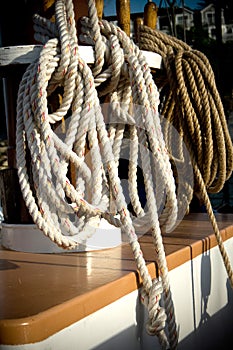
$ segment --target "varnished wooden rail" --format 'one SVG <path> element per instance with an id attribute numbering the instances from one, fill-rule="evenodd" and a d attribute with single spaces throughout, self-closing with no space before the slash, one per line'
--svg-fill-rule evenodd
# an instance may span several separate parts
<path id="1" fill-rule="evenodd" d="M 38 342 L 50 336 L 129 293 L 140 288 L 141 283 L 132 252 L 129 244 L 125 243 L 117 247 L 98 251 L 78 253 L 50 254 L 37 254 L 18 252 L 0 249 L 0 344 L 20 344 Z M 207 214 L 188 214 L 176 229 L 163 237 L 169 271 L 175 269 L 216 246 L 216 241 Z M 139 239 L 142 250 L 152 278 L 157 276 L 156 255 L 150 234 L 146 234 Z M 233 214 L 217 214 L 217 218 L 223 240 L 225 241 L 233 237 Z M 215 271 L 211 271 L 214 276 Z"/>

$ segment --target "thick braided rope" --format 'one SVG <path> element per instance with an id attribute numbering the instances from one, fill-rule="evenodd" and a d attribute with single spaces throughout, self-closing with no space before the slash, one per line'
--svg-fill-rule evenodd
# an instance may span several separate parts
<path id="1" fill-rule="evenodd" d="M 112 45 L 116 46 L 109 55 L 110 68 L 104 78 L 102 61 L 97 61 L 94 67 L 95 75 L 81 58 L 78 51 L 73 13 L 72 1 L 56 0 L 56 22 L 54 26 L 37 16 L 35 18 L 37 28 L 42 27 L 37 37 L 45 44 L 38 61 L 33 63 L 26 71 L 20 85 L 17 104 L 17 161 L 19 180 L 25 202 L 34 221 L 43 232 L 47 236 L 58 245 L 68 249 L 74 248 L 78 243 L 72 239 L 72 235 L 78 235 L 80 227 L 86 229 L 81 235 L 80 242 L 84 242 L 99 224 L 101 218 L 105 218 L 110 223 L 121 228 L 130 243 L 143 284 L 143 292 L 149 312 L 148 330 L 150 334 L 158 335 L 162 348 L 166 349 L 169 343 L 171 350 L 177 347 L 177 334 L 161 231 L 171 230 L 176 223 L 177 213 L 176 189 L 172 171 L 161 129 L 158 113 L 159 95 L 144 57 L 141 52 L 121 29 L 105 21 L 99 22 L 99 30 L 96 29 L 96 13 L 93 6 L 94 2 L 90 0 L 90 27 L 95 29 L 89 33 L 92 41 L 99 44 L 96 33 L 104 38 L 106 50 Z M 135 213 L 149 222 L 158 258 L 162 289 L 158 285 L 158 280 L 152 281 L 146 266 L 135 231 L 135 222 L 138 218 L 132 216 L 128 209 L 118 174 L 118 166 L 126 122 L 130 125 L 130 155 L 132 162 L 129 173 L 130 193 Z M 144 177 L 148 208 L 146 212 L 141 208 L 137 191 L 135 187 L 137 174 L 135 164 L 140 156 Z M 161 227 L 159 221 L 157 203 L 154 193 L 157 174 L 166 192 L 166 203 L 162 214 Z M 99 102 L 98 92 L 103 95 L 108 95 L 111 101 L 112 115 L 116 117 L 112 122 L 108 131 Z M 58 110 L 50 114 L 48 110 L 47 99 L 57 86 L 63 86 L 64 95 Z M 64 140 L 60 139 L 54 131 L 52 125 L 64 118 L 66 122 L 66 135 Z M 67 174 L 68 163 L 72 163 L 76 171 L 76 185 L 71 184 Z M 29 171 L 26 160 L 26 143 L 30 152 L 33 174 L 33 179 L 29 179 Z M 134 104 L 141 104 L 141 113 L 131 114 L 131 99 Z M 165 310 L 157 304 L 164 290 Z M 88 155 L 91 161 L 91 169 L 86 161 L 86 140 L 88 140 Z M 165 332 L 166 310 L 169 333 L 169 341 Z M 74 213 L 77 214 L 74 222 L 69 215 Z M 114 211 L 111 210 L 111 202 L 114 202 Z M 136 155 L 135 144 L 140 149 Z M 151 161 L 148 146 L 153 157 Z M 128 73 L 124 73 L 127 65 Z M 121 54 L 116 57 L 118 50 Z M 158 168 L 155 174 L 154 167 Z"/>
<path id="2" fill-rule="evenodd" d="M 158 265 L 161 272 L 163 285 L 165 292 L 165 303 L 167 308 L 168 322 L 171 326 L 169 328 L 170 345 L 173 349 L 176 347 L 177 337 L 176 331 L 174 325 L 174 313 L 169 286 L 168 275 L 165 256 L 160 229 L 158 222 L 157 211 L 157 205 L 153 195 L 153 189 L 151 176 L 152 172 L 149 166 L 148 155 L 145 149 L 145 140 L 142 134 L 139 133 L 139 137 L 141 153 L 142 167 L 145 171 L 145 186 L 148 198 L 148 203 L 153 237 L 156 249 L 158 253 Z M 146 112 L 148 104 L 154 109 L 156 96 L 158 96 L 151 78 L 147 74 L 144 69 L 147 65 L 145 61 L 137 47 L 135 47 L 132 56 L 130 50 L 129 53 L 128 64 L 134 68 L 130 71 L 132 84 L 132 91 L 133 101 L 137 104 L 138 102 L 145 107 Z M 157 136 L 152 135 L 150 139 L 150 146 L 157 158 L 156 167 L 163 167 L 164 160 L 159 157 L 160 155 L 159 149 L 166 149 L 162 141 L 160 145 L 156 144 L 157 139 L 161 141 L 162 135 L 160 125 L 153 126 L 150 122 L 150 113 L 147 113 L 145 122 L 146 126 L 152 133 L 157 131 Z M 167 169 L 171 166 L 168 161 L 164 171 L 165 177 L 162 179 L 165 186 L 169 178 L 169 174 L 171 174 L 171 170 Z M 101 21 L 104 28 L 102 32 L 106 33 L 109 30 L 116 31 L 115 27 L 111 26 L 111 24 L 105 21 Z M 117 29 L 119 33 L 123 36 L 121 44 L 126 46 L 126 50 L 128 51 L 128 45 L 130 45 L 128 37 Z M 144 89 L 143 81 L 145 81 L 148 80 L 147 85 L 148 90 L 152 91 L 150 97 L 150 101 L 146 100 L 148 95 Z M 170 206 L 168 196 L 168 206 L 171 215 L 170 218 L 175 217 L 171 210 L 174 210 Z M 138 66 L 135 58 L 137 53 L 141 61 Z M 177 199 L 173 198 L 170 202 L 175 203 Z"/>
<path id="3" fill-rule="evenodd" d="M 100 32 L 100 28 L 98 22 L 98 16 L 96 16 L 96 10 L 95 3 L 96 2 L 92 1 L 88 3 L 88 15 L 91 20 L 92 28 L 92 30 L 94 34 L 92 38 L 94 43 L 95 55 L 95 61 L 94 65 L 92 69 L 92 73 L 94 77 L 100 73 L 102 69 L 104 63 L 104 59 L 105 45 L 102 39 Z"/>
<path id="4" fill-rule="evenodd" d="M 184 139 L 190 154 L 192 161 L 197 189 L 204 203 L 212 225 L 228 276 L 233 288 L 233 272 L 228 255 L 225 249 L 207 192 L 214 193 L 220 191 L 226 181 L 231 175 L 233 167 L 233 150 L 232 143 L 228 129 L 223 107 L 215 82 L 214 74 L 207 58 L 201 52 L 192 49 L 188 45 L 177 39 L 156 30 L 143 26 L 140 31 L 140 48 L 159 53 L 163 58 L 166 75 L 166 80 L 160 85 L 160 92 L 164 102 L 161 106 L 161 114 L 168 120 L 176 126 Z"/>
<path id="5" fill-rule="evenodd" d="M 161 249 L 162 245 L 161 236 L 159 228 L 156 220 L 157 218 L 155 214 L 157 211 L 156 203 L 154 203 L 154 206 L 150 206 L 151 213 L 153 213 L 151 216 L 155 218 L 156 224 L 154 221 L 152 224 L 153 229 L 152 232 L 155 233 L 155 244 L 158 249 L 160 259 L 159 260 L 159 265 L 162 271 L 164 272 L 163 281 L 165 285 L 165 288 L 167 291 L 166 295 L 169 300 L 167 303 L 168 306 L 170 306 L 170 312 L 167 313 L 170 315 L 174 315 L 172 308 L 172 304 L 170 301 L 170 296 L 168 284 L 168 279 L 164 277 L 167 276 L 167 269 L 163 267 L 166 265 L 165 260 L 165 256 L 164 251 L 165 250 Z M 125 45 L 126 51 L 132 45 L 128 40 L 127 36 L 123 33 L 117 28 L 116 32 L 115 27 L 111 27 L 111 24 L 103 20 L 101 25 L 105 28 L 101 31 L 106 35 L 109 35 L 109 33 L 113 32 L 117 35 L 123 36 L 123 39 L 121 38 L 122 45 Z M 144 57 L 143 57 L 138 70 L 136 70 L 136 65 L 133 61 L 135 56 L 131 55 L 128 59 L 128 64 L 132 65 L 134 69 L 130 72 L 134 72 L 134 76 L 131 76 L 131 80 L 133 84 L 133 88 L 135 86 L 135 82 L 140 81 L 140 77 L 137 76 L 141 70 L 140 66 L 145 68 L 146 64 Z M 142 97 L 147 95 L 141 90 L 143 86 L 141 82 L 139 88 L 140 93 L 136 99 L 134 99 L 134 102 L 138 102 L 138 97 L 142 99 L 140 101 L 143 105 L 148 106 L 146 105 L 150 103 L 144 101 Z M 146 188 L 148 197 L 153 193 L 153 189 L 149 185 L 150 179 L 145 179 L 146 184 Z M 144 161 L 143 167 L 150 175 L 150 171 L 148 171 L 149 163 Z M 172 337 L 175 345 L 176 340 L 176 335 L 174 331 L 174 327 L 170 327 L 173 333 Z M 149 157 L 145 157 L 145 152 L 142 156 L 143 161 Z M 154 130 L 154 127 L 150 125 L 148 128 L 150 130 Z M 154 138 L 151 139 L 152 148 L 154 143 Z M 151 89 L 152 84 L 152 78 L 149 85 Z M 154 202 L 150 198 L 149 203 Z M 155 92 L 152 96 L 156 96 Z M 160 130 L 159 126 L 156 130 Z M 134 97 L 136 94 L 133 93 Z M 140 141 L 143 142 L 142 138 Z M 134 78 L 136 74 L 136 79 Z M 174 321 L 174 319 L 171 320 Z"/>

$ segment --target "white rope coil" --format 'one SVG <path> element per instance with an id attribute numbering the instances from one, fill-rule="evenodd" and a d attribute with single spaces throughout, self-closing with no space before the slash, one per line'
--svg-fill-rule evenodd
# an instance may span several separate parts
<path id="1" fill-rule="evenodd" d="M 44 44 L 39 59 L 28 67 L 20 83 L 17 105 L 17 163 L 19 180 L 25 202 L 34 221 L 47 237 L 58 245 L 72 250 L 78 243 L 71 237 L 79 235 L 79 244 L 85 243 L 86 239 L 96 231 L 102 217 L 110 223 L 121 228 L 132 248 L 137 266 L 143 282 L 143 293 L 149 312 L 148 332 L 159 336 L 162 348 L 166 349 L 168 345 L 174 350 L 177 345 L 177 334 L 161 231 L 171 230 L 177 222 L 178 208 L 176 188 L 168 153 L 164 141 L 158 112 L 159 94 L 153 80 L 147 63 L 141 51 L 126 35 L 121 29 L 106 21 L 98 22 L 94 1 L 89 1 L 89 17 L 83 19 L 83 36 L 94 45 L 96 60 L 92 70 L 79 56 L 72 1 L 57 0 L 55 8 L 55 25 L 37 15 L 34 17 L 36 34 L 35 38 Z M 150 277 L 137 237 L 138 226 L 146 224 L 150 227 L 157 254 L 157 262 L 161 277 L 160 288 Z M 119 163 L 125 138 L 127 139 L 129 148 L 128 191 L 134 214 L 129 211 L 119 175 Z M 142 171 L 147 205 L 143 209 L 137 187 L 138 177 L 137 166 L 140 161 Z M 49 112 L 48 99 L 58 87 L 62 92 L 62 98 L 56 111 Z M 66 128 L 65 137 L 59 137 L 59 130 L 54 127 L 63 120 Z M 70 163 L 75 169 L 76 183 L 71 183 L 68 173 Z M 158 200 L 161 189 L 165 201 L 159 216 Z M 109 104 L 101 106 L 99 101 L 108 95 Z M 27 149 L 30 153 L 32 177 L 27 162 Z M 163 292 L 165 312 L 158 304 Z M 167 316 L 169 335 L 167 336 L 164 329 Z M 141 106 L 132 111 L 132 106 Z"/>

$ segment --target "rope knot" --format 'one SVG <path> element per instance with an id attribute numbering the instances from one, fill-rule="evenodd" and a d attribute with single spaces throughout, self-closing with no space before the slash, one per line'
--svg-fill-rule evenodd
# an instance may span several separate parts
<path id="1" fill-rule="evenodd" d="M 159 302 L 161 298 L 161 295 L 163 291 L 162 282 L 161 278 L 160 278 L 152 280 L 152 285 L 149 291 L 149 295 L 146 291 L 145 288 L 142 289 L 140 298 L 141 298 L 142 303 L 147 307 L 149 316 L 148 319 L 146 327 L 147 333 L 150 335 L 157 335 L 163 330 L 164 330 L 166 322 L 166 314 L 164 308 L 160 306 Z"/>

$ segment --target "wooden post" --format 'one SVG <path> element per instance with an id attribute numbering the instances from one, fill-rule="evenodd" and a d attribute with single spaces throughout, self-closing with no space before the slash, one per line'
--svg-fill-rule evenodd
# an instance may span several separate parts
<path id="1" fill-rule="evenodd" d="M 116 0 L 116 7 L 118 24 L 121 29 L 124 30 L 127 35 L 130 36 L 130 0 Z"/>
<path id="2" fill-rule="evenodd" d="M 144 8 L 144 24 L 152 29 L 154 29 L 156 28 L 157 18 L 158 7 L 157 6 L 154 2 L 150 1 L 148 1 Z"/>
<path id="3" fill-rule="evenodd" d="M 149 27 L 154 30 L 155 29 L 156 29 L 157 20 L 157 16 L 158 8 L 156 4 L 150 0 L 148 0 L 148 1 L 144 8 L 144 25 L 148 26 Z M 154 75 L 156 72 L 157 71 L 153 68 L 151 68 L 151 71 Z"/>
<path id="4" fill-rule="evenodd" d="M 97 11 L 98 18 L 101 19 L 102 19 L 103 15 L 104 1 L 105 0 L 95 0 L 96 7 Z"/>
<path id="5" fill-rule="evenodd" d="M 139 17 L 137 17 L 134 22 L 134 26 L 135 38 L 135 42 L 138 43 L 139 43 L 139 38 L 140 28 L 144 23 L 143 18 Z"/>
<path id="6" fill-rule="evenodd" d="M 18 178 L 17 169 L 13 168 L 8 168 L 4 169 L 1 169 L 0 174 L 0 191 L 1 203 L 3 210 L 4 222 L 8 224 L 27 224 L 32 223 L 32 219 L 24 202 L 22 197 L 21 190 L 19 185 Z"/>
<path id="7" fill-rule="evenodd" d="M 32 219 L 30 215 L 23 199 L 18 181 L 16 166 L 16 104 L 18 87 L 23 74 L 23 67 L 18 68 L 16 69 L 7 70 L 5 74 L 3 74 L 5 109 L 7 132 L 7 154 L 8 168 L 0 170 L 0 182 L 1 204 L 3 209 L 4 221 L 11 224 L 17 223 L 32 223 Z"/>
<path id="8" fill-rule="evenodd" d="M 1 75 L 3 82 L 4 105 L 7 133 L 7 152 L 8 168 L 0 170 L 0 178 L 1 204 L 3 209 L 4 219 L 5 223 L 31 223 L 32 219 L 24 202 L 18 182 L 16 166 L 16 106 L 17 94 L 20 81 L 27 66 L 13 67 L 1 68 Z M 4 3 L 5 11 L 0 12 L 1 30 L 1 38 L 2 46 L 22 45 L 34 43 L 33 41 L 31 15 L 32 8 L 35 4 L 33 3 L 27 4 L 23 1 L 16 1 L 10 0 Z M 14 23 L 14 28 L 19 28 L 15 31 L 11 30 L 12 23 Z"/>

